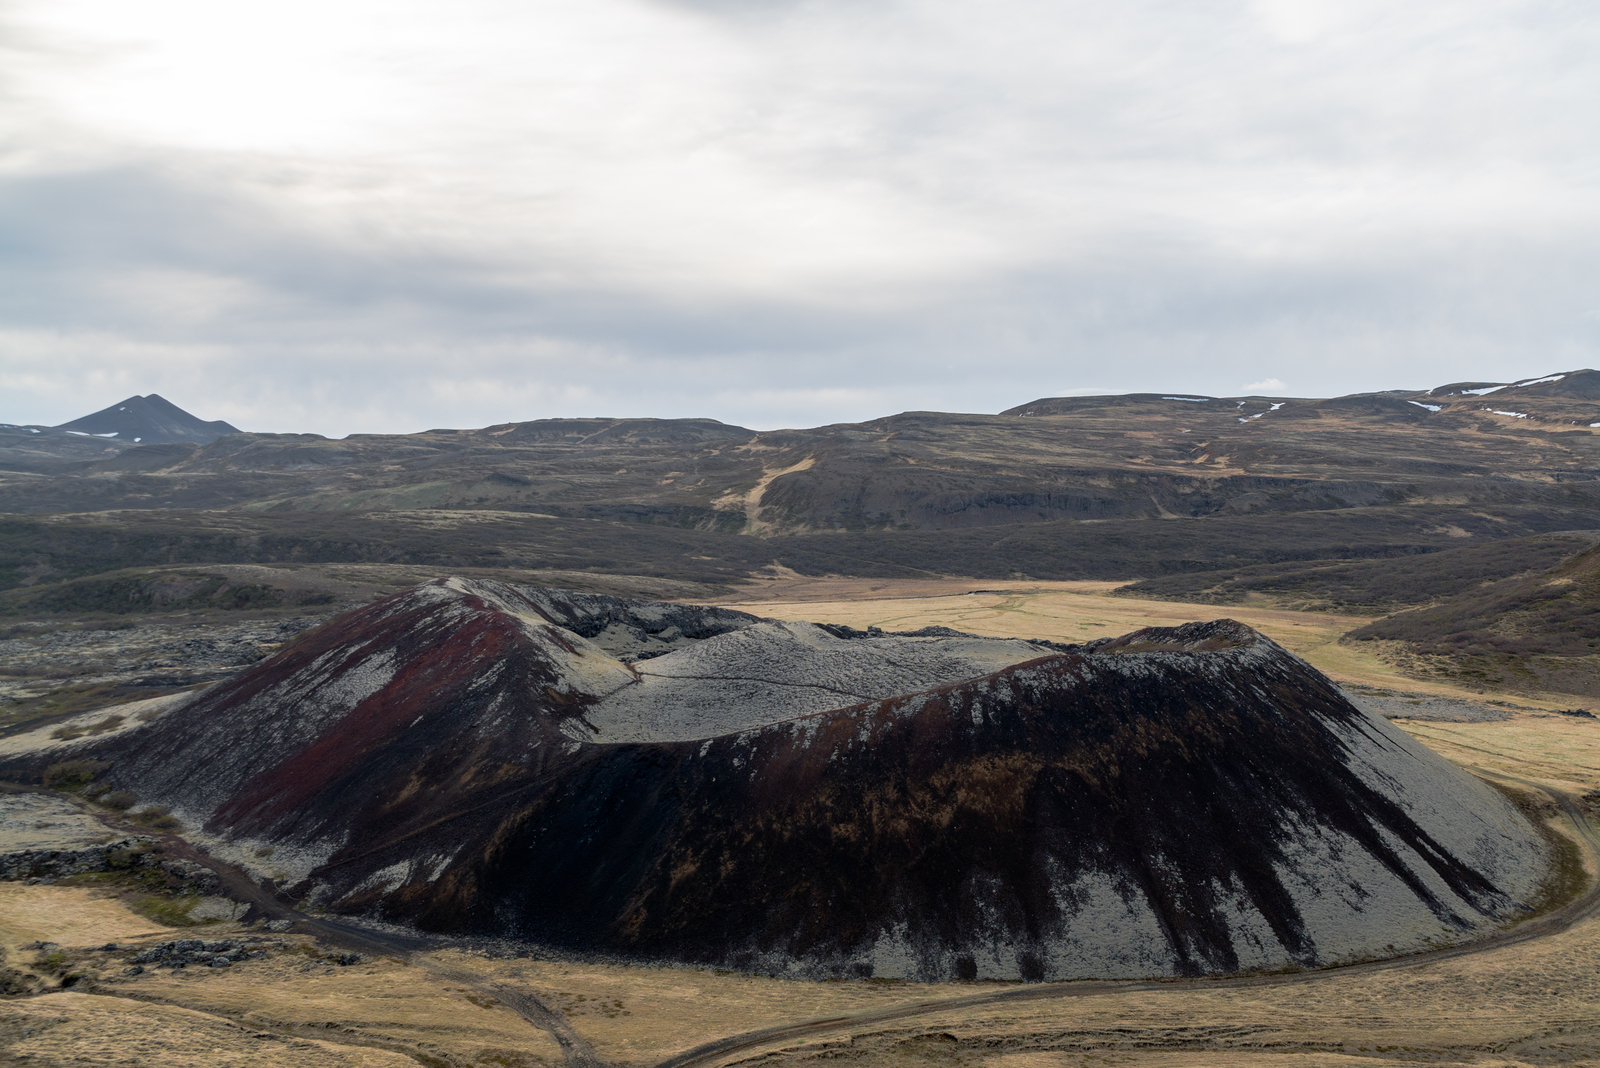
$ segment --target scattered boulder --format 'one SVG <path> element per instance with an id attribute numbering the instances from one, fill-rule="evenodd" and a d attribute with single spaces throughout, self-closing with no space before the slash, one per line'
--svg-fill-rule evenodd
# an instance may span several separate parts
<path id="1" fill-rule="evenodd" d="M 258 940 L 226 940 L 174 939 L 145 949 L 132 958 L 126 975 L 142 974 L 146 965 L 179 969 L 193 965 L 221 969 L 244 961 L 265 959 L 268 947 L 281 948 L 286 944 L 277 941 L 265 942 Z"/>
<path id="2" fill-rule="evenodd" d="M 30 885 L 53 885 L 58 879 L 74 875 L 121 871 L 137 873 L 142 888 L 174 895 L 202 897 L 188 915 L 194 920 L 238 920 L 250 907 L 221 895 L 221 880 L 215 871 L 188 859 L 164 855 L 161 844 L 149 838 L 129 837 L 112 843 L 74 850 L 29 850 L 0 854 L 0 880 L 23 881 Z"/>
<path id="3" fill-rule="evenodd" d="M 71 875 L 106 871 L 114 868 L 128 866 L 126 859 L 129 855 L 152 848 L 153 844 L 148 838 L 127 838 L 117 842 L 76 850 L 29 850 L 0 854 L 0 880 L 15 881 L 54 879 Z"/>
<path id="4" fill-rule="evenodd" d="M 163 871 L 186 886 L 204 894 L 210 894 L 218 889 L 220 882 L 215 872 L 195 862 L 182 858 L 166 858 L 157 862 L 157 866 Z"/>
<path id="5" fill-rule="evenodd" d="M 188 915 L 191 920 L 212 920 L 231 921 L 240 919 L 250 910 L 250 905 L 232 900 L 226 897 L 212 894 L 205 896 L 188 911 Z"/>

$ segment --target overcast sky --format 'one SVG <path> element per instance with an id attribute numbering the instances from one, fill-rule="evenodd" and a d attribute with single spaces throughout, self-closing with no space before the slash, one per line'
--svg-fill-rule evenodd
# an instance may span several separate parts
<path id="1" fill-rule="evenodd" d="M 1288 0 L 1089 3 L 1066 0 L 393 0 L 0 0 L 0 421 L 55 423 L 152 390 L 200 415 L 254 430 L 403 431 L 568 415 L 708 416 L 761 429 L 854 420 L 910 409 L 994 411 L 1046 395 L 1146 390 L 1310 396 L 1530 376 L 1600 363 L 1600 17 L 1594 5 L 1568 2 Z"/>

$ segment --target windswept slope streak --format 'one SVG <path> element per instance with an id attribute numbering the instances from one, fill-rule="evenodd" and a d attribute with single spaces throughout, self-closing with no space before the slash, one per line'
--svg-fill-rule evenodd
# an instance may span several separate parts
<path id="1" fill-rule="evenodd" d="M 1068 648 L 931 631 L 899 636 L 759 620 L 742 613 L 443 579 L 356 611 L 140 729 L 75 747 L 110 761 L 116 783 L 173 808 L 245 858 L 267 847 L 303 891 L 333 909 L 441 930 L 519 937 L 565 948 L 794 974 L 1033 979 L 1205 974 L 1334 962 L 1454 940 L 1519 914 L 1542 878 L 1545 860 L 1539 835 L 1500 795 L 1348 702 L 1314 669 L 1247 627 L 1223 619 Z"/>

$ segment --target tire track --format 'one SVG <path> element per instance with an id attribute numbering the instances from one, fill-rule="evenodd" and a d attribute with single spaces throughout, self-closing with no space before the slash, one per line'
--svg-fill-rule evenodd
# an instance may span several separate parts
<path id="1" fill-rule="evenodd" d="M 547 1032 L 558 1045 L 569 1068 L 607 1068 L 607 1064 L 571 1025 L 563 1014 L 526 990 L 487 980 L 469 971 L 444 965 L 425 956 L 437 943 L 429 939 L 373 931 L 321 918 L 316 918 L 286 909 L 296 926 L 322 941 L 378 956 L 394 956 L 425 971 L 438 979 L 467 987 L 506 1006 L 535 1028 Z"/>
<path id="2" fill-rule="evenodd" d="M 424 969 L 431 975 L 469 988 L 506 1006 L 531 1025 L 552 1035 L 570 1068 L 606 1068 L 606 1064 L 560 1013 L 529 992 L 491 981 L 429 959 L 423 954 L 439 945 L 441 939 L 376 931 L 329 919 L 310 916 L 295 909 L 270 881 L 260 882 L 238 866 L 220 860 L 178 835 L 160 832 L 115 819 L 105 819 L 108 824 L 160 840 L 166 853 L 202 864 L 215 872 L 229 897 L 251 906 L 247 919 L 292 920 L 294 932 L 312 935 L 320 942 L 377 957 L 390 956 Z"/>
<path id="3" fill-rule="evenodd" d="M 491 997 L 510 1008 L 532 1025 L 548 1032 L 559 1045 L 568 1064 L 576 1068 L 606 1068 L 606 1063 L 572 1027 L 563 1014 L 551 1008 L 536 996 L 515 987 L 486 981 L 472 973 L 451 968 L 419 958 L 416 963 L 426 968 L 430 973 L 470 987 Z"/>

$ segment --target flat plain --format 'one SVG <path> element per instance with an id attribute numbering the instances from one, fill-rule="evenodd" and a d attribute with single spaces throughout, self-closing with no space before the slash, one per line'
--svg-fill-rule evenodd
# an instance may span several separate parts
<path id="1" fill-rule="evenodd" d="M 109 886 L 0 884 L 0 968 L 78 978 L 72 989 L 0 1001 L 0 1063 L 47 1065 L 596 1065 L 849 1063 L 1047 1068 L 1109 1064 L 1166 1068 L 1438 1065 L 1511 1066 L 1600 1063 L 1600 919 L 1590 913 L 1565 928 L 1481 949 L 1311 972 L 1220 980 L 1047 984 L 794 981 L 695 969 L 554 958 L 515 944 L 458 943 L 373 953 L 346 965 L 309 923 L 281 936 L 267 957 L 231 966 L 124 974 L 135 951 L 169 939 L 260 936 L 228 921 L 177 931 L 139 917 Z M 1352 689 L 1486 701 L 1482 693 L 1406 678 L 1381 658 L 1381 643 L 1340 643 L 1361 618 L 1253 604 L 1214 606 L 1110 596 L 1113 583 L 810 580 L 780 574 L 723 602 L 769 616 L 907 631 L 934 624 L 992 636 L 1078 642 L 1138 628 L 1227 615 L 1251 624 Z M 1491 722 L 1396 722 L 1450 759 L 1503 782 L 1579 795 L 1600 789 L 1600 722 L 1550 711 L 1571 705 L 1572 696 L 1553 694 L 1500 703 Z M 1546 806 L 1554 827 L 1582 844 L 1588 880 L 1600 872 L 1583 829 Z"/>
<path id="2" fill-rule="evenodd" d="M 1073 644 L 1120 635 L 1146 626 L 1172 626 L 1195 620 L 1232 618 L 1257 629 L 1347 688 L 1484 702 L 1483 691 L 1407 674 L 1387 654 L 1400 643 L 1344 641 L 1347 633 L 1371 621 L 1370 617 L 1327 611 L 1296 611 L 1262 596 L 1241 604 L 1220 605 L 1113 595 L 1124 583 L 1105 581 L 978 581 L 947 579 L 869 580 L 782 575 L 758 581 L 715 603 L 765 616 L 899 631 L 937 625 L 992 637 L 1035 638 Z M 1564 708 L 1593 703 L 1569 694 L 1518 693 L 1515 704 L 1532 708 Z"/>

